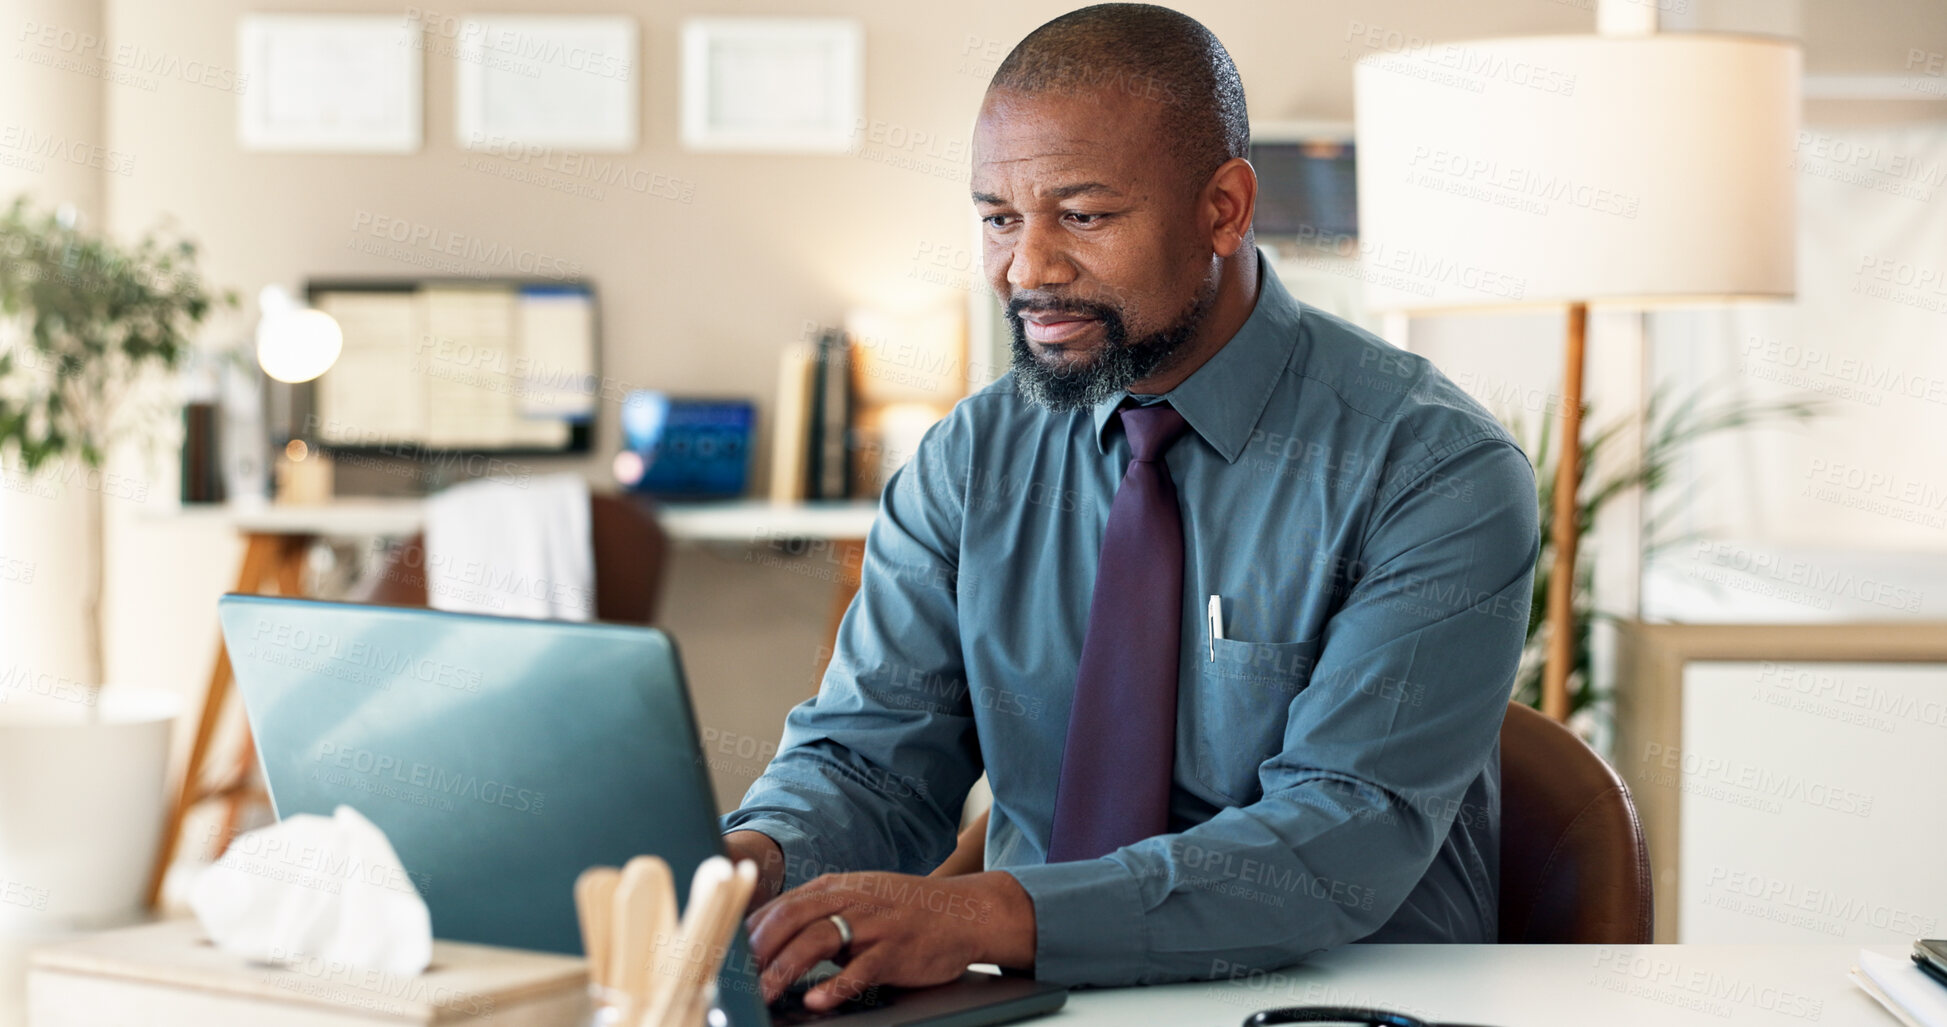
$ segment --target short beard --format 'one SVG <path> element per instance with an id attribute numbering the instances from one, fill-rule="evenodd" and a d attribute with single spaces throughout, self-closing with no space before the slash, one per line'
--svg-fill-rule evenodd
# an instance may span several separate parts
<path id="1" fill-rule="evenodd" d="M 1204 323 L 1217 295 L 1216 282 L 1207 282 L 1176 321 L 1158 331 L 1131 341 L 1120 311 L 1107 305 L 1078 301 L 1062 304 L 1060 311 L 1098 319 L 1104 331 L 1105 344 L 1087 364 L 1068 369 L 1055 369 L 1039 361 L 1028 342 L 1021 314 L 1024 310 L 1046 308 L 1018 300 L 1008 303 L 1005 315 L 1012 334 L 1013 378 L 1016 391 L 1024 400 L 1055 412 L 1091 408 L 1128 390 L 1132 385 L 1165 370 L 1181 357 Z"/>

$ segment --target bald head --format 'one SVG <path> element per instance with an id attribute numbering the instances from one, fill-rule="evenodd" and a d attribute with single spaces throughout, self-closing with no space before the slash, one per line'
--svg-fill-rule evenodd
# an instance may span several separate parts
<path id="1" fill-rule="evenodd" d="M 1218 39 L 1196 19 L 1167 8 L 1150 4 L 1108 3 L 1083 8 L 1051 20 L 1025 37 L 1000 64 L 989 86 L 990 93 L 1001 90 L 1031 95 L 1110 92 L 1153 103 L 1138 106 L 1154 112 L 1153 128 L 1162 136 L 1179 170 L 1198 185 L 1228 159 L 1246 157 L 1250 138 L 1244 92 L 1234 63 Z"/>

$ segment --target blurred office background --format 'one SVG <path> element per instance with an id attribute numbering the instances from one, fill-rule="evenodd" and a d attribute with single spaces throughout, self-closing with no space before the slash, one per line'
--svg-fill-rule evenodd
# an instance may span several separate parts
<path id="1" fill-rule="evenodd" d="M 1006 352 L 983 281 L 967 187 L 972 119 L 989 76 L 1018 38 L 1068 5 L 1010 0 L 957 6 L 862 0 L 833 4 L 480 2 L 451 12 L 360 2 L 305 7 L 314 13 L 379 15 L 409 26 L 422 59 L 418 139 L 402 153 L 283 152 L 240 143 L 240 113 L 255 90 L 239 47 L 240 24 L 263 10 L 245 3 L 0 0 L 0 200 L 22 195 L 87 227 L 129 239 L 168 220 L 196 242 L 205 279 L 240 295 L 197 330 L 204 349 L 246 352 L 263 318 L 261 288 L 452 276 L 585 282 L 593 289 L 600 383 L 582 452 L 509 452 L 400 474 L 393 458 L 342 456 L 314 495 L 292 482 L 284 499 L 309 504 L 429 491 L 481 473 L 525 480 L 565 470 L 614 491 L 629 393 L 748 401 L 755 409 L 743 495 L 772 495 L 778 434 L 781 365 L 834 328 L 848 330 L 892 409 L 839 494 L 858 504 L 928 415 L 996 376 Z M 1636 4 L 1662 31 L 1751 34 L 1803 44 L 1802 123 L 1790 155 L 1796 178 L 1797 298 L 1769 306 L 1597 311 L 1590 324 L 1589 423 L 1597 428 L 1636 416 L 1652 393 L 1759 411 L 1804 401 L 1817 411 L 1711 433 L 1683 450 L 1648 499 L 1629 491 L 1596 523 L 1583 552 L 1593 575 L 1589 610 L 1635 621 L 1774 627 L 1780 634 L 1724 642 L 1651 640 L 1631 665 L 1630 641 L 1598 623 L 1577 725 L 1620 763 L 1690 775 L 1678 749 L 1767 755 L 1763 739 L 1670 737 L 1653 756 L 1617 749 L 1616 692 L 1633 686 L 1620 671 L 1678 650 L 1771 677 L 1736 687 L 1815 704 L 1790 722 L 1796 737 L 1917 761 L 1947 738 L 1947 657 L 1911 633 L 1832 639 L 1823 654 L 1768 641 L 1834 625 L 1947 624 L 1947 60 L 1947 7 L 1935 0 L 1663 0 Z M 1377 55 L 1412 59 L 1452 41 L 1595 32 L 1596 0 L 1334 0 L 1299 4 L 1182 0 L 1232 51 L 1265 143 L 1266 187 L 1310 211 L 1265 237 L 1299 298 L 1359 320 L 1424 354 L 1531 438 L 1559 409 L 1563 314 L 1553 310 L 1403 319 L 1365 308 L 1348 217 L 1354 62 Z M 181 392 L 227 374 L 206 368 L 150 391 L 170 411 L 91 476 L 30 475 L 10 463 L 0 507 L 0 669 L 41 681 L 88 683 L 89 482 L 105 497 L 101 680 L 164 687 L 194 711 L 212 670 L 216 596 L 235 585 L 245 545 L 233 519 L 183 499 Z M 774 748 L 783 711 L 812 691 L 828 651 L 835 596 L 856 556 L 797 519 L 756 515 L 719 530 L 699 529 L 669 545 L 657 621 L 681 641 L 721 803 L 731 806 Z M 835 152 L 712 149 L 683 141 L 682 35 L 689 19 L 749 15 L 848 19 L 863 41 L 861 107 Z M 635 25 L 633 141 L 619 148 L 463 143 L 460 85 L 465 19 L 498 14 L 623 15 Z M 1932 670 L 1870 686 L 1895 697 L 1865 724 L 1786 668 L 1864 659 L 1869 676 L 1895 651 Z M 1773 818 L 1786 832 L 1899 831 L 1895 785 L 1877 777 L 1871 818 L 1819 808 Z M 342 593 L 379 547 L 363 537 L 305 555 L 306 590 Z M 1853 879 L 1862 902 L 1908 920 L 1943 912 Z M 1747 870 L 1735 850 L 1685 857 L 1700 882 Z M 1750 914 L 1709 921 L 1724 939 L 1791 930 Z M 1830 917 L 1809 933 L 1863 938 L 1868 926 Z M 190 714 L 174 726 L 177 769 L 197 724 Z M 1700 702 L 1666 680 L 1660 710 Z M 1646 554 L 1647 523 L 1682 541 Z M 301 400 L 272 386 L 253 392 L 270 408 Z M 1596 458 L 1626 462 L 1640 435 Z"/>

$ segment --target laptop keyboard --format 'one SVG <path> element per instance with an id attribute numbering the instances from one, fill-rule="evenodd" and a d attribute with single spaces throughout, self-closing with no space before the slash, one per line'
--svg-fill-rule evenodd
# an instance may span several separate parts
<path id="1" fill-rule="evenodd" d="M 890 1003 L 891 998 L 886 989 L 871 986 L 860 998 L 848 1001 L 830 1010 L 820 1012 L 809 1009 L 803 1002 L 805 993 L 820 980 L 807 978 L 794 984 L 769 1005 L 768 1012 L 774 1027 L 821 1022 L 834 1017 L 881 1007 Z"/>

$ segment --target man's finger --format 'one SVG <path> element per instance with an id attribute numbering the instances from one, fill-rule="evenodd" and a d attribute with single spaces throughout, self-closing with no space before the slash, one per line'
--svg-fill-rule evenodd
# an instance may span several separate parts
<path id="1" fill-rule="evenodd" d="M 757 904 L 747 915 L 747 929 L 753 929 L 759 917 L 771 909 L 793 900 L 848 890 L 841 875 L 824 874 L 779 893 L 765 902 Z"/>
<path id="2" fill-rule="evenodd" d="M 819 920 L 812 923 L 792 937 L 765 966 L 760 979 L 760 987 L 766 1002 L 770 1002 L 822 960 L 836 956 L 842 947 L 840 936 L 835 925 L 826 920 Z"/>
<path id="3" fill-rule="evenodd" d="M 847 1002 L 861 998 L 878 983 L 886 957 L 882 955 L 888 947 L 884 945 L 878 945 L 865 950 L 845 965 L 840 973 L 810 989 L 805 995 L 805 1005 L 815 1011 L 826 1011 Z"/>
<path id="4" fill-rule="evenodd" d="M 754 913 L 747 925 L 751 939 L 753 953 L 761 963 L 768 963 L 783 946 L 811 924 L 844 908 L 848 899 L 840 894 L 829 892 L 804 893 L 800 890 L 793 890 Z"/>

